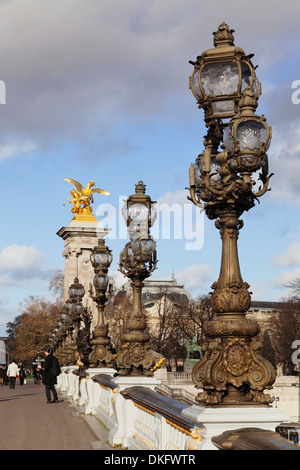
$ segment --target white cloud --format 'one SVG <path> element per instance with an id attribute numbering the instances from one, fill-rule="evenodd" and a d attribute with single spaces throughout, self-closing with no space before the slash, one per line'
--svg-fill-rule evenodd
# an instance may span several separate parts
<path id="1" fill-rule="evenodd" d="M 128 278 L 123 275 L 120 271 L 110 271 L 109 273 L 109 277 L 112 279 L 116 289 L 120 289 L 127 281 L 128 283 Z"/>
<path id="2" fill-rule="evenodd" d="M 45 266 L 46 256 L 39 250 L 33 246 L 18 245 L 14 244 L 3 248 L 0 254 L 0 285 L 7 288 L 17 287 L 23 289 L 35 290 L 37 288 L 42 290 L 47 289 L 50 280 L 54 273 L 54 270 Z"/>
<path id="3" fill-rule="evenodd" d="M 300 187 L 299 183 L 300 167 L 300 120 L 295 120 L 289 127 L 285 126 L 280 130 L 278 125 L 275 133 L 273 129 L 273 141 L 269 153 L 269 164 L 270 172 L 274 172 L 274 176 L 271 180 L 270 186 L 272 187 L 269 197 L 282 201 L 283 199 L 287 200 L 294 205 L 300 206 Z"/>
<path id="4" fill-rule="evenodd" d="M 249 289 L 249 292 L 251 292 L 251 300 L 255 301 L 259 301 L 263 299 L 265 296 L 267 292 L 267 290 L 263 288 L 261 284 L 259 283 L 254 283 L 256 282 L 252 283 Z"/>
<path id="5" fill-rule="evenodd" d="M 206 294 L 209 290 L 211 285 L 214 281 L 214 274 L 212 269 L 209 265 L 194 264 L 184 269 L 175 275 L 178 282 L 182 283 L 188 291 L 192 292 L 195 295 Z"/>
<path id="6" fill-rule="evenodd" d="M 281 57 L 285 57 L 290 34 L 298 34 L 299 5 L 293 1 L 288 0 L 274 9 L 272 2 L 254 0 L 247 16 L 239 0 L 230 2 L 230 8 L 224 1 L 218 0 L 205 6 L 205 18 L 203 14 L 203 6 L 199 0 L 184 2 L 180 0 L 139 0 L 123 1 L 77 0 L 73 2 L 66 0 L 34 0 L 28 1 L 0 2 L 0 38 L 5 46 L 0 51 L 1 77 L 7 85 L 7 103 L 0 117 L 0 131 L 5 135 L 20 133 L 33 136 L 34 142 L 42 139 L 49 144 L 49 137 L 59 137 L 65 132 L 73 139 L 93 142 L 89 134 L 93 131 L 102 149 L 116 136 L 115 127 L 121 120 L 162 113 L 166 103 L 188 93 L 187 80 L 193 68 L 188 63 L 204 50 L 213 46 L 212 33 L 224 19 L 236 30 L 234 43 L 245 48 L 245 53 L 256 52 L 270 59 L 277 53 L 276 68 L 280 68 Z M 182 105 L 191 110 L 192 102 L 187 99 Z M 256 34 L 248 26 L 254 22 Z M 266 25 L 265 17 L 266 13 L 269 20 Z M 124 136 L 118 136 L 121 143 Z"/>
<path id="7" fill-rule="evenodd" d="M 0 255 L 0 272 L 9 271 L 24 271 L 41 265 L 45 261 L 45 257 L 42 252 L 33 246 L 18 245 L 14 244 L 6 247 L 1 250 Z"/>
<path id="8" fill-rule="evenodd" d="M 188 190 L 180 190 L 175 192 L 169 191 L 165 192 L 162 196 L 160 196 L 157 200 L 158 205 L 165 204 L 171 206 L 174 204 L 178 204 L 182 206 L 186 204 L 192 205 L 190 204 L 193 204 L 189 201 L 188 201 L 187 197 L 189 194 Z"/>
<path id="9" fill-rule="evenodd" d="M 293 266 L 300 265 L 300 242 L 295 242 L 290 245 L 285 253 L 278 254 L 273 257 L 272 264 L 278 266 Z"/>
<path id="10" fill-rule="evenodd" d="M 285 271 L 283 272 L 278 276 L 269 282 L 269 286 L 270 285 L 276 289 L 280 289 L 287 288 L 291 282 L 292 281 L 297 278 L 300 278 L 300 267 L 298 268 L 293 269 L 295 270 Z"/>
<path id="11" fill-rule="evenodd" d="M 22 141 L 19 140 L 14 142 L 12 141 L 7 143 L 0 146 L 0 161 L 3 161 L 10 158 L 13 158 L 20 155 L 21 154 L 25 154 L 32 153 L 35 149 L 36 151 L 37 146 L 36 144 L 28 140 Z"/>

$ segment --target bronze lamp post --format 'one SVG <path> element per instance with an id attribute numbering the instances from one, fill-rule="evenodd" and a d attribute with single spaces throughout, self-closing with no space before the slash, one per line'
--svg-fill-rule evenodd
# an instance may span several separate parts
<path id="1" fill-rule="evenodd" d="M 269 190 L 268 158 L 266 152 L 269 148 L 271 137 L 271 130 L 263 116 L 257 116 L 255 112 L 260 94 L 260 86 L 250 59 L 252 55 L 246 56 L 242 49 L 234 46 L 233 31 L 223 22 L 214 34 L 215 49 L 207 50 L 193 62 L 194 71 L 190 80 L 190 85 L 200 107 L 204 109 L 206 126 L 208 130 L 204 140 L 205 149 L 191 166 L 189 172 L 190 194 L 189 198 L 195 205 L 202 205 L 208 218 L 216 221 L 215 225 L 220 231 L 222 242 L 222 256 L 219 278 L 212 286 L 211 303 L 215 319 L 206 323 L 204 328 L 208 341 L 203 347 L 205 355 L 193 368 L 193 380 L 197 388 L 203 389 L 196 398 L 200 403 L 210 406 L 268 406 L 272 400 L 269 395 L 264 393 L 264 389 L 270 389 L 275 380 L 275 372 L 271 364 L 260 355 L 261 344 L 255 339 L 260 330 L 257 323 L 245 317 L 250 305 L 251 297 L 248 283 L 243 281 L 240 270 L 237 245 L 239 231 L 243 226 L 243 221 L 239 217 L 254 206 L 256 201 Z M 253 177 L 258 170 L 262 186 L 255 190 L 256 182 Z"/>
<path id="2" fill-rule="evenodd" d="M 116 362 L 118 370 L 118 375 L 143 376 L 152 376 L 156 360 L 150 349 L 149 341 L 150 339 L 145 316 L 142 310 L 142 300 L 141 296 L 142 292 L 143 282 L 155 270 L 157 262 L 156 255 L 156 243 L 150 235 L 150 228 L 155 219 L 155 214 L 154 203 L 149 196 L 145 194 L 145 185 L 140 180 L 135 189 L 135 194 L 129 197 L 124 207 L 123 214 L 127 223 L 129 236 L 131 241 L 126 244 L 124 249 L 120 256 L 119 267 L 121 272 L 131 280 L 131 284 L 133 291 L 133 301 L 131 313 L 126 323 L 126 330 L 122 336 L 122 345 L 121 350 L 116 353 Z"/>
<path id="3" fill-rule="evenodd" d="M 69 318 L 67 305 L 65 304 L 60 314 L 60 318 L 58 324 L 56 325 L 60 328 L 58 329 L 59 333 L 59 337 L 54 333 L 52 334 L 53 342 L 55 341 L 55 347 L 57 348 L 56 353 L 56 355 L 59 360 L 63 366 L 66 365 L 66 340 L 68 333 L 68 324 Z M 52 346 L 54 350 L 54 343 Z"/>
<path id="4" fill-rule="evenodd" d="M 80 325 L 84 308 L 82 304 L 82 300 L 85 293 L 85 290 L 83 286 L 79 281 L 78 277 L 75 277 L 73 284 L 69 288 L 69 299 L 67 300 L 67 304 L 69 312 L 69 319 L 67 325 L 68 332 L 67 343 L 67 356 L 69 364 L 75 364 L 80 357 L 77 346 L 77 337 L 80 329 Z"/>
<path id="5" fill-rule="evenodd" d="M 89 357 L 91 367 L 113 367 L 114 363 L 111 341 L 108 335 L 108 328 L 104 321 L 104 306 L 108 299 L 107 293 L 108 285 L 108 279 L 107 272 L 112 260 L 111 250 L 105 245 L 105 241 L 103 239 L 99 239 L 98 244 L 92 252 L 90 258 L 95 274 L 93 281 L 94 289 L 95 293 L 93 294 L 92 285 L 90 288 L 90 295 L 97 305 L 98 314 L 97 323 L 93 334 L 93 338 L 91 342 L 92 350 Z"/>

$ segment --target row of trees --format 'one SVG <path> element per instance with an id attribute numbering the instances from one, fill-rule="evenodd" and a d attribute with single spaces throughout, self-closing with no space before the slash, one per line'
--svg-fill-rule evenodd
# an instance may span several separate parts
<path id="1" fill-rule="evenodd" d="M 195 337 L 199 345 L 203 344 L 204 340 L 203 326 L 204 322 L 212 317 L 212 312 L 210 307 L 209 298 L 205 296 L 198 299 L 196 303 L 187 305 L 170 300 L 171 294 L 167 291 L 162 291 L 160 299 L 155 302 L 155 313 L 153 314 L 144 308 L 144 312 L 147 318 L 150 332 L 150 348 L 161 354 L 168 359 L 176 362 L 183 361 L 186 357 L 187 352 L 184 344 L 184 340 L 191 340 Z M 126 317 L 130 314 L 131 304 L 131 296 L 128 294 L 120 296 L 116 296 L 108 304 L 105 311 L 110 328 L 110 335 L 115 348 L 118 350 L 121 345 L 121 335 L 126 325 Z"/>
<path id="2" fill-rule="evenodd" d="M 184 340 L 190 340 L 195 337 L 201 346 L 206 340 L 203 328 L 204 322 L 212 318 L 209 296 L 200 297 L 195 303 L 188 305 L 177 304 L 171 301 L 166 291 L 156 303 L 156 309 L 155 318 L 151 318 L 147 312 L 151 335 L 151 348 L 170 360 L 181 361 L 186 358 L 186 349 L 184 345 Z M 58 318 L 63 306 L 63 284 L 64 280 L 62 271 L 57 271 L 51 280 L 49 288 L 54 298 L 50 301 L 40 297 L 29 297 L 20 307 L 20 313 L 13 321 L 7 324 L 7 331 L 9 338 L 9 350 L 17 362 L 21 362 L 30 365 L 35 358 L 43 354 L 49 337 L 56 326 Z M 273 365 L 282 364 L 286 373 L 295 373 L 295 366 L 292 360 L 292 345 L 295 341 L 300 340 L 300 278 L 291 282 L 292 295 L 289 299 L 282 301 L 280 309 L 266 329 L 262 329 L 260 339 L 263 344 L 262 355 L 268 359 Z M 131 295 L 116 295 L 107 303 L 105 313 L 113 346 L 118 350 L 121 345 L 121 335 L 126 325 L 126 319 L 130 312 L 131 306 Z"/>
<path id="3" fill-rule="evenodd" d="M 295 368 L 296 363 L 294 361 L 294 351 L 293 346 L 295 342 L 300 341 L 300 298 L 298 294 L 300 291 L 300 278 L 294 282 L 295 290 L 294 289 L 295 295 L 281 303 L 279 314 L 275 316 L 273 326 L 271 330 L 271 345 L 273 346 L 273 350 L 271 354 L 271 360 L 274 356 L 274 360 L 273 364 L 281 364 L 283 367 L 283 372 L 289 375 L 292 375 L 300 372 L 299 365 Z M 300 360 L 300 354 L 298 356 Z"/>
<path id="4" fill-rule="evenodd" d="M 30 296 L 21 304 L 19 309 L 20 313 L 12 322 L 8 322 L 6 330 L 8 335 L 8 339 L 6 346 L 10 356 L 18 363 L 22 363 L 30 366 L 37 357 L 43 357 L 46 347 L 49 346 L 48 341 L 49 336 L 53 331 L 57 323 L 59 315 L 63 306 L 63 285 L 64 279 L 62 271 L 58 270 L 50 281 L 49 288 L 53 296 L 52 300 L 47 300 L 41 297 L 35 296 Z"/>
<path id="5" fill-rule="evenodd" d="M 151 348 L 170 360 L 172 358 L 177 363 L 186 359 L 186 349 L 184 345 L 184 340 L 196 337 L 198 344 L 202 345 L 206 340 L 203 327 L 205 322 L 213 317 L 209 296 L 199 297 L 194 304 L 187 305 L 177 304 L 168 300 L 168 291 L 162 293 L 161 299 L 156 302 L 156 313 L 155 322 L 151 322 L 151 316 L 148 311 L 148 322 L 151 332 Z M 276 369 L 280 365 L 284 374 L 294 374 L 298 372 L 293 359 L 293 345 L 295 341 L 300 341 L 300 279 L 295 279 L 290 286 L 292 294 L 288 299 L 282 301 L 277 312 L 273 314 L 271 322 L 261 324 L 261 332 L 258 338 L 262 344 L 262 356 L 269 360 Z M 130 296 L 126 295 L 111 302 L 106 310 L 106 314 L 112 327 L 112 338 L 117 350 L 120 345 L 121 333 L 124 327 L 124 319 L 130 311 L 131 303 Z"/>

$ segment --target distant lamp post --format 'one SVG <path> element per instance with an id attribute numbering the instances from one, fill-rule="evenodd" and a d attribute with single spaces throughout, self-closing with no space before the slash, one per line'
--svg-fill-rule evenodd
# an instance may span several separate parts
<path id="1" fill-rule="evenodd" d="M 277 396 L 276 398 L 276 396 L 272 396 L 273 401 L 275 401 L 275 406 L 277 409 L 277 404 L 280 399 L 281 398 Z"/>
<path id="2" fill-rule="evenodd" d="M 196 205 L 202 205 L 208 218 L 216 221 L 215 225 L 220 231 L 222 242 L 222 256 L 219 280 L 212 285 L 211 304 L 216 318 L 206 323 L 204 328 L 208 339 L 208 344 L 204 345 L 205 355 L 193 368 L 193 380 L 197 387 L 203 390 L 196 399 L 201 403 L 212 406 L 238 406 L 242 405 L 261 406 L 268 406 L 272 400 L 270 396 L 264 393 L 264 389 L 270 389 L 275 380 L 275 374 L 273 366 L 259 354 L 262 345 L 255 339 L 260 330 L 257 323 L 245 317 L 250 306 L 251 296 L 248 290 L 249 286 L 242 278 L 239 265 L 237 243 L 239 231 L 243 226 L 243 221 L 239 219 L 242 213 L 252 208 L 257 200 L 269 190 L 268 158 L 266 152 L 269 148 L 271 137 L 271 130 L 264 117 L 255 115 L 260 88 L 253 65 L 242 49 L 234 46 L 232 30 L 223 22 L 215 34 L 215 49 L 210 49 L 197 58 L 190 82 L 191 87 L 200 107 L 204 109 L 206 126 L 208 130 L 204 142 L 205 149 L 191 166 L 189 171 L 190 193 L 189 199 Z M 262 185 L 256 190 L 253 174 L 258 171 Z"/>
<path id="3" fill-rule="evenodd" d="M 73 284 L 69 288 L 69 298 L 67 302 L 69 313 L 68 329 L 67 350 L 67 355 L 69 364 L 75 364 L 79 358 L 79 355 L 77 345 L 77 336 L 79 332 L 82 315 L 84 308 L 82 302 L 83 297 L 85 293 L 85 290 L 83 286 L 79 281 L 78 277 L 75 277 Z"/>
<path id="4" fill-rule="evenodd" d="M 108 299 L 108 269 L 111 264 L 113 258 L 111 254 L 111 250 L 105 245 L 105 241 L 103 239 L 99 239 L 98 244 L 93 250 L 90 257 L 91 263 L 94 269 L 95 275 L 93 279 L 94 293 L 92 287 L 90 287 L 90 294 L 92 298 L 96 303 L 98 312 L 97 322 L 91 342 L 92 351 L 89 357 L 91 367 L 113 367 L 114 363 L 111 342 L 108 336 L 108 328 L 104 321 L 104 306 Z"/>
<path id="5" fill-rule="evenodd" d="M 58 326 L 61 325 L 59 337 L 54 333 L 52 333 L 52 349 L 58 348 L 55 354 L 60 361 L 62 365 L 66 365 L 66 341 L 68 333 L 68 324 L 69 318 L 67 305 L 65 303 L 59 317 L 60 319 Z"/>
<path id="6" fill-rule="evenodd" d="M 140 180 L 135 189 L 135 194 L 129 197 L 124 207 L 123 214 L 127 223 L 129 236 L 131 241 L 127 243 L 120 255 L 119 265 L 121 273 L 128 277 L 131 281 L 131 285 L 133 290 L 133 300 L 132 309 L 126 324 L 126 331 L 122 336 L 122 345 L 121 350 L 116 353 L 116 362 L 118 370 L 118 375 L 143 376 L 152 376 L 156 360 L 150 350 L 149 342 L 150 338 L 147 328 L 147 324 L 145 316 L 142 310 L 142 302 L 141 297 L 143 282 L 155 270 L 157 262 L 156 255 L 156 243 L 150 235 L 150 229 L 155 219 L 155 215 L 154 203 L 149 196 L 145 194 L 145 185 Z"/>

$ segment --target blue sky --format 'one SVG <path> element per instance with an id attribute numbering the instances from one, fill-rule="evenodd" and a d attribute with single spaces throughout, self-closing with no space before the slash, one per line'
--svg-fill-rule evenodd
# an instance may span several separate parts
<path id="1" fill-rule="evenodd" d="M 245 224 L 238 239 L 242 276 L 250 285 L 254 300 L 279 300 L 288 294 L 287 283 L 300 275 L 300 105 L 292 104 L 292 81 L 300 80 L 299 39 L 300 5 L 291 0 L 280 3 L 251 1 L 216 1 L 210 4 L 197 0 L 100 0 L 29 0 L 1 0 L 0 5 L 0 79 L 6 84 L 6 103 L 0 105 L 0 174 L 2 186 L 0 256 L 0 335 L 5 335 L 5 324 L 17 317 L 20 303 L 30 295 L 49 296 L 48 285 L 53 272 L 64 267 L 63 242 L 55 233 L 71 220 L 70 206 L 63 206 L 72 188 L 63 178 L 74 178 L 84 185 L 93 178 L 97 186 L 109 191 L 112 196 L 95 198 L 94 213 L 102 214 L 105 203 L 119 211 L 121 201 L 134 192 L 135 185 L 141 178 L 147 186 L 147 193 L 160 204 L 174 205 L 177 212 L 176 224 L 185 223 L 181 237 L 172 229 L 167 239 L 161 221 L 156 228 L 159 264 L 153 276 L 158 279 L 170 278 L 172 271 L 194 296 L 206 294 L 219 274 L 221 242 L 213 221 L 199 215 L 187 200 L 188 172 L 190 164 L 203 149 L 203 111 L 198 109 L 187 82 L 193 68 L 188 62 L 212 46 L 212 34 L 223 20 L 235 31 L 235 44 L 254 54 L 253 60 L 263 91 L 257 112 L 265 115 L 274 132 L 269 157 L 270 170 L 276 174 L 271 180 L 272 191 L 261 198 L 261 203 L 243 216 Z M 124 234 L 125 223 L 116 219 L 116 235 L 107 240 L 115 258 L 110 271 L 120 283 L 117 261 L 126 241 Z M 190 221 L 192 232 L 198 222 L 198 238 L 195 244 L 188 227 Z"/>

